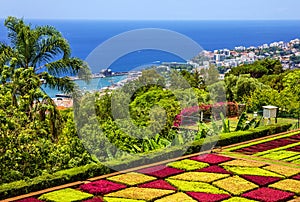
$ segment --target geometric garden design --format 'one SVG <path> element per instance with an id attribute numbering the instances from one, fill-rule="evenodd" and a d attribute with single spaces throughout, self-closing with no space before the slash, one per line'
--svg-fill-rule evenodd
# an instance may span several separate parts
<path id="1" fill-rule="evenodd" d="M 34 198 L 30 198 L 19 200 L 22 202 L 37 202 L 41 201 L 62 202 L 82 201 L 91 202 L 99 202 L 103 201 L 112 202 L 138 202 L 147 201 L 166 202 L 187 201 L 187 202 L 202 201 L 287 201 L 295 199 L 300 196 L 300 144 L 298 143 L 300 135 L 298 134 L 290 134 L 243 144 L 227 148 L 218 153 L 214 153 L 198 156 L 191 157 L 156 166 L 154 166 L 126 173 L 121 173 L 96 181 L 90 182 L 77 186 L 43 194 Z"/>

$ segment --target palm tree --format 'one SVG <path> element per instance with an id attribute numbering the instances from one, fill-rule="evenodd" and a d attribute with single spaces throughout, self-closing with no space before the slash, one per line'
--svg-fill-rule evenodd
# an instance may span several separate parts
<path id="1" fill-rule="evenodd" d="M 28 69 L 29 68 L 33 68 L 34 72 L 39 76 L 41 80 L 45 82 L 45 85 L 67 93 L 74 91 L 74 84 L 66 74 L 70 75 L 70 74 L 74 75 L 80 73 L 86 80 L 90 74 L 87 65 L 80 59 L 75 57 L 71 57 L 71 50 L 68 41 L 63 37 L 61 33 L 51 26 L 38 26 L 32 29 L 30 25 L 26 25 L 22 19 L 18 19 L 14 17 L 8 17 L 5 21 L 5 25 L 8 30 L 8 37 L 10 41 L 9 45 L 0 42 L 0 67 L 11 63 L 12 59 L 14 60 L 13 65 L 15 69 L 20 68 Z"/>
<path id="2" fill-rule="evenodd" d="M 46 114 L 48 114 L 52 136 L 56 139 L 59 132 L 57 122 L 59 114 L 52 99 L 42 90 L 42 84 L 51 88 L 59 90 L 65 93 L 75 92 L 76 86 L 72 80 L 67 75 L 73 75 L 77 74 L 88 81 L 90 74 L 88 66 L 80 59 L 75 57 L 71 57 L 71 50 L 68 41 L 63 37 L 61 33 L 51 26 L 38 26 L 34 28 L 24 23 L 23 19 L 19 19 L 14 17 L 9 17 L 4 21 L 8 31 L 9 44 L 0 43 L 0 84 L 5 85 L 12 90 L 12 105 L 19 108 L 21 110 L 25 111 L 31 121 L 38 119 L 45 121 Z M 24 98 L 26 101 L 24 105 Z"/>

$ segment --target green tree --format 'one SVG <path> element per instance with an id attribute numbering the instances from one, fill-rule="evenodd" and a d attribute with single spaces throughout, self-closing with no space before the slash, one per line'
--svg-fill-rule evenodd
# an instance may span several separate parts
<path id="1" fill-rule="evenodd" d="M 18 19 L 14 17 L 8 17 L 5 21 L 5 25 L 8 30 L 8 37 L 10 41 L 9 45 L 0 42 L 0 67 L 2 68 L 8 64 L 14 69 L 22 68 L 25 70 L 31 68 L 33 68 L 34 73 L 44 82 L 46 86 L 60 90 L 67 93 L 72 92 L 75 88 L 74 84 L 66 74 L 72 74 L 70 75 L 78 74 L 88 80 L 90 73 L 88 67 L 81 59 L 75 57 L 71 57 L 71 50 L 68 41 L 63 37 L 61 33 L 51 26 L 38 26 L 34 28 L 24 23 L 23 19 Z M 7 77 L 0 80 L 3 82 L 8 79 Z"/>
<path id="2" fill-rule="evenodd" d="M 242 74 L 249 74 L 254 78 L 260 78 L 264 75 L 279 74 L 283 72 L 283 69 L 281 64 L 279 60 L 264 59 L 266 60 L 262 60 L 256 61 L 252 64 L 243 65 L 232 68 L 229 74 L 234 74 L 232 75 L 238 76 Z"/>
<path id="3" fill-rule="evenodd" d="M 211 65 L 208 69 L 201 69 L 200 74 L 203 75 L 204 80 L 205 84 L 206 85 L 210 85 L 215 83 L 219 81 L 219 72 L 215 66 Z"/>
<path id="4" fill-rule="evenodd" d="M 14 17 L 8 17 L 5 21 L 5 25 L 8 30 L 8 38 L 10 41 L 9 45 L 0 42 L 0 80 L 1 84 L 7 86 L 11 91 L 11 104 L 20 110 L 25 112 L 29 118 L 29 121 L 34 121 L 37 117 L 41 122 L 46 121 L 46 116 L 48 116 L 50 132 L 53 136 L 53 140 L 57 140 L 60 126 L 60 116 L 52 100 L 42 89 L 43 85 L 62 91 L 66 93 L 70 93 L 74 91 L 76 87 L 73 81 L 66 75 L 77 74 L 86 79 L 90 77 L 90 72 L 86 64 L 80 59 L 75 57 L 71 57 L 71 50 L 68 42 L 54 27 L 48 26 L 38 26 L 34 28 L 24 23 L 23 19 L 18 19 Z"/>

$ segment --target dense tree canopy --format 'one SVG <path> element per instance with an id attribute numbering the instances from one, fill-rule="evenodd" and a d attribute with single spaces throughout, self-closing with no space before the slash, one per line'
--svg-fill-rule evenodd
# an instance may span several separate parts
<path id="1" fill-rule="evenodd" d="M 243 74 L 249 74 L 254 78 L 260 78 L 264 75 L 279 74 L 283 72 L 283 69 L 281 64 L 279 60 L 275 60 L 267 59 L 266 60 L 262 60 L 256 61 L 252 64 L 243 65 L 232 68 L 230 72 L 227 74 L 232 74 L 236 76 Z"/>

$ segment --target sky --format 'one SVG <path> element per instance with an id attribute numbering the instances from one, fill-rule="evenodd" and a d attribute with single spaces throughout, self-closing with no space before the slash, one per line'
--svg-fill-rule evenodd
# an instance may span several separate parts
<path id="1" fill-rule="evenodd" d="M 99 19 L 104 20 L 288 20 L 292 19 L 296 20 L 300 20 L 300 11 L 299 13 L 300 4 L 300 0 L 0 0 L 0 18 L 5 18 L 9 16 L 23 17 L 26 19 L 91 19 L 95 20 Z"/>

